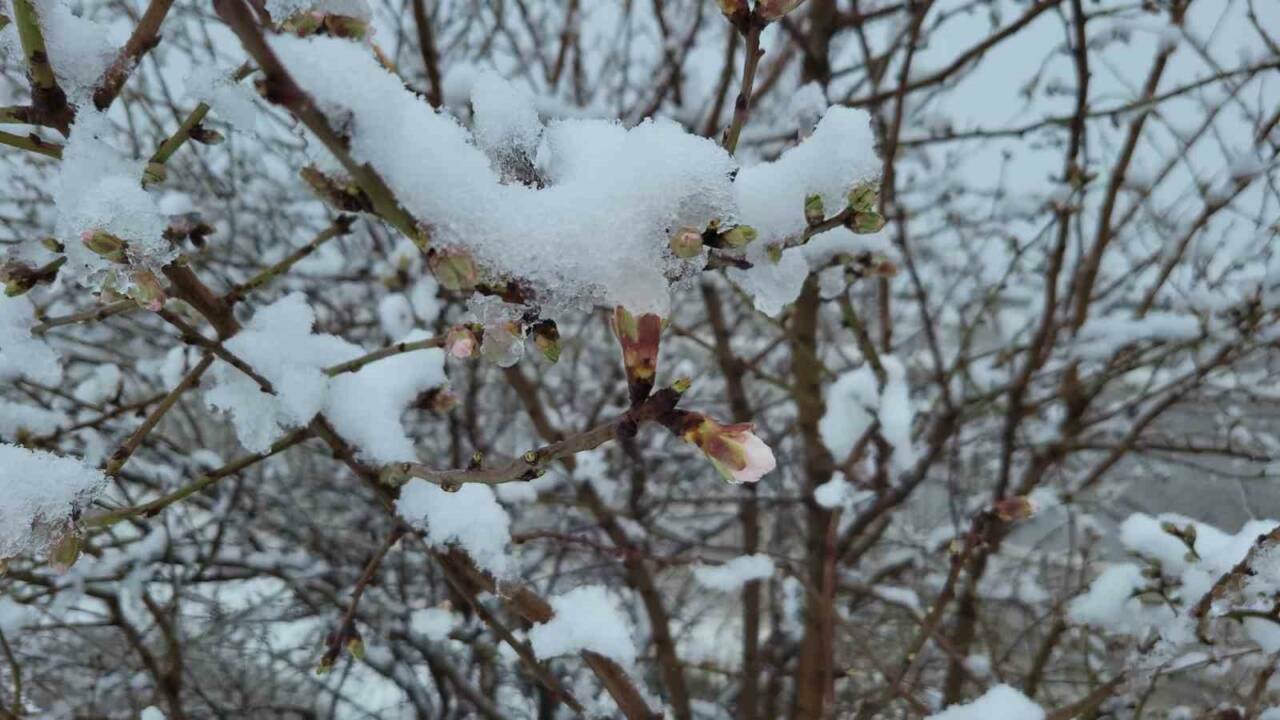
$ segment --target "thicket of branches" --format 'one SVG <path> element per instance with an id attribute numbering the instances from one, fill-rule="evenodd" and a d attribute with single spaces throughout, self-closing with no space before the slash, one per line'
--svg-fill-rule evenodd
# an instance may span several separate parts
<path id="1" fill-rule="evenodd" d="M 1247 488 L 1274 481 L 1279 441 L 1268 421 L 1280 378 L 1280 14 L 1268 0 L 609 0 L 318 0 L 112 1 L 0 0 L 0 238 L 6 294 L 0 308 L 0 717 L 843 718 L 1280 718 L 1280 552 L 1279 509 L 1250 503 Z M 1164 515 L 1168 478 L 1203 483 L 1202 515 Z M 1204 521 L 1243 496 L 1251 523 L 1218 529 Z"/>

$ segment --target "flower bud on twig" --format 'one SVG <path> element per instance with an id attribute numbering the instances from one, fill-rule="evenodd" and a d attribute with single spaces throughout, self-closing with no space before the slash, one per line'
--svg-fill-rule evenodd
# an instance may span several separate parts
<path id="1" fill-rule="evenodd" d="M 615 310 L 612 321 L 613 329 L 621 345 L 632 405 L 637 405 L 648 398 L 655 380 L 662 321 L 658 315 L 650 313 L 644 314 L 638 318 L 619 305 Z"/>
<path id="2" fill-rule="evenodd" d="M 124 264 L 128 262 L 127 253 L 127 246 L 125 242 L 116 236 L 104 230 L 86 230 L 81 235 L 82 244 L 96 254 L 113 263 Z"/>
<path id="3" fill-rule="evenodd" d="M 467 249 L 455 248 L 435 249 L 429 254 L 428 263 L 433 274 L 442 288 L 453 291 L 470 291 L 477 285 L 479 272 L 473 259 Z"/>
<path id="4" fill-rule="evenodd" d="M 669 243 L 670 249 L 677 258 L 687 259 L 697 257 L 702 253 L 703 245 L 702 235 L 699 231 L 689 228 L 681 228 L 671 236 Z"/>
<path id="5" fill-rule="evenodd" d="M 475 334 L 469 327 L 459 325 L 451 328 L 446 336 L 445 346 L 450 355 L 459 359 L 465 359 L 471 357 L 474 353 L 478 342 Z"/>
<path id="6" fill-rule="evenodd" d="M 682 435 L 683 440 L 699 447 L 726 481 L 735 484 L 756 482 L 776 467 L 776 460 L 771 449 L 753 432 L 753 425 L 749 423 L 722 425 L 711 418 L 699 413 L 690 413 L 686 420 L 687 426 Z"/>

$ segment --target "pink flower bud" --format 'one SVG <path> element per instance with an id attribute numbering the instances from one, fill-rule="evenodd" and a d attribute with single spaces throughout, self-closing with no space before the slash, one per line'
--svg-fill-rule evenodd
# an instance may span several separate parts
<path id="1" fill-rule="evenodd" d="M 612 325 L 623 351 L 623 359 L 628 381 L 632 405 L 637 405 L 649 396 L 655 380 L 662 323 L 660 316 L 650 313 L 637 317 L 621 306 L 615 308 Z"/>
<path id="2" fill-rule="evenodd" d="M 459 359 L 465 359 L 471 357 L 477 346 L 476 336 L 470 329 L 464 326 L 457 326 L 450 329 L 446 337 L 445 345 L 450 355 Z"/>
<path id="3" fill-rule="evenodd" d="M 702 234 L 697 230 L 690 228 L 682 228 L 671 236 L 669 243 L 670 248 L 676 257 L 684 259 L 694 258 L 701 254 L 703 246 Z"/>
<path id="4" fill-rule="evenodd" d="M 693 423 L 683 436 L 686 441 L 696 445 L 704 452 L 727 482 L 736 484 L 757 482 L 776 467 L 776 460 L 771 449 L 753 431 L 753 424 L 745 423 L 725 426 L 708 417 L 693 415 L 701 421 Z"/>

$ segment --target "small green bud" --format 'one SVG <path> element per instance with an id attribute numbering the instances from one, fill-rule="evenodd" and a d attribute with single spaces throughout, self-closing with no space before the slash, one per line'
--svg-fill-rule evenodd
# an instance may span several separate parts
<path id="1" fill-rule="evenodd" d="M 823 201 L 820 195 L 815 194 L 808 196 L 805 200 L 804 209 L 804 213 L 806 221 L 810 226 L 819 225 L 825 218 L 825 211 Z"/>
<path id="2" fill-rule="evenodd" d="M 720 234 L 719 239 L 727 247 L 738 249 L 742 248 L 754 241 L 758 235 L 755 229 L 744 225 L 738 225 Z"/>
<path id="3" fill-rule="evenodd" d="M 477 285 L 479 271 L 469 252 L 462 248 L 438 249 L 430 254 L 428 263 L 433 274 L 441 287 L 451 291 L 470 291 Z"/>
<path id="4" fill-rule="evenodd" d="M 692 383 L 691 378 L 685 377 L 681 377 L 673 380 L 671 387 L 676 393 L 683 394 L 691 387 Z"/>
<path id="5" fill-rule="evenodd" d="M 111 262 L 122 264 L 127 263 L 127 246 L 125 242 L 114 235 L 103 230 L 83 231 L 81 238 L 84 245 L 95 253 Z"/>
<path id="6" fill-rule="evenodd" d="M 875 212 L 879 203 L 879 181 L 869 180 L 856 184 L 850 191 L 848 197 L 850 207 L 857 213 Z"/>
<path id="7" fill-rule="evenodd" d="M 541 320 L 533 325 L 531 331 L 535 345 L 550 362 L 557 363 L 561 352 L 561 341 L 556 322 L 549 320 Z"/>
<path id="8" fill-rule="evenodd" d="M 78 559 L 81 553 L 81 538 L 79 530 L 69 523 L 63 533 L 55 542 L 51 548 L 48 560 L 52 568 L 59 573 L 64 573 L 70 569 Z"/>
<path id="9" fill-rule="evenodd" d="M 855 212 L 846 225 L 853 232 L 857 234 L 872 234 L 880 231 L 886 225 L 886 220 L 883 216 L 876 212 Z"/>
<path id="10" fill-rule="evenodd" d="M 686 259 L 697 257 L 702 253 L 703 243 L 702 234 L 696 230 L 689 228 L 682 228 L 670 237 L 669 245 L 671 250 L 676 257 Z"/>
<path id="11" fill-rule="evenodd" d="M 767 246 L 766 249 L 766 255 L 771 263 L 775 264 L 779 263 L 783 254 L 784 248 L 781 243 L 775 243 Z"/>
<path id="12" fill-rule="evenodd" d="M 144 186 L 160 184 L 164 183 L 167 178 L 167 168 L 164 163 L 156 162 L 148 162 L 143 172 L 143 177 L 142 181 Z"/>
<path id="13" fill-rule="evenodd" d="M 50 251 L 56 253 L 61 253 L 65 252 L 65 246 L 55 238 L 51 237 L 47 237 L 41 240 L 41 245 Z"/>

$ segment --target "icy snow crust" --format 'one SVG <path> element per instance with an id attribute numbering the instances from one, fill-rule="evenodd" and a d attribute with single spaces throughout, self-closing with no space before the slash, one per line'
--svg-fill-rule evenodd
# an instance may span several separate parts
<path id="1" fill-rule="evenodd" d="M 688 269 L 667 250 L 667 238 L 676 228 L 747 223 L 760 231 L 751 259 L 768 264 L 762 247 L 804 230 L 804 197 L 819 193 L 832 214 L 842 210 L 849 187 L 878 173 L 868 114 L 856 109 L 832 108 L 806 142 L 773 162 L 741 170 L 735 183 L 736 161 L 713 141 L 687 133 L 670 120 L 649 120 L 629 129 L 613 121 L 568 118 L 542 126 L 531 95 L 494 76 L 483 76 L 473 85 L 474 135 L 450 116 L 436 111 L 405 88 L 397 77 L 383 69 L 364 46 L 334 38 L 275 36 L 269 42 L 297 82 L 350 138 L 353 159 L 372 165 L 410 213 L 430 229 L 434 246 L 466 246 L 492 274 L 526 280 L 536 289 L 548 313 L 585 304 L 623 305 L 635 311 L 666 313 L 668 280 Z M 763 310 L 776 312 L 798 286 L 792 272 L 783 274 L 786 286 L 774 288 L 768 273 L 754 279 L 749 289 L 768 297 L 756 302 Z M 520 164 L 546 187 L 501 180 L 520 175 L 511 164 Z M 789 266 L 805 262 L 791 251 L 782 259 Z"/>

